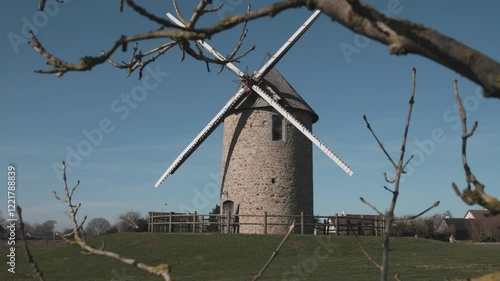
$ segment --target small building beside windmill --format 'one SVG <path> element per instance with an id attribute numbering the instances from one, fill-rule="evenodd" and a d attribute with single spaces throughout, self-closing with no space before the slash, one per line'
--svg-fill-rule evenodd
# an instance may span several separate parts
<path id="1" fill-rule="evenodd" d="M 227 114 L 224 121 L 221 193 L 221 214 L 239 215 L 239 233 L 264 233 L 263 219 L 259 217 L 246 217 L 245 215 L 259 215 L 268 214 L 266 232 L 270 234 L 281 234 L 287 232 L 293 217 L 302 213 L 307 218 L 305 224 L 313 224 L 313 174 L 312 143 L 256 93 L 252 92 L 241 101 L 236 108 Z M 308 129 L 312 130 L 312 124 L 319 120 L 318 116 L 277 70 L 273 68 L 268 72 L 259 86 L 271 93 L 278 102 Z M 304 233 L 313 233 L 313 225 L 304 227 Z"/>

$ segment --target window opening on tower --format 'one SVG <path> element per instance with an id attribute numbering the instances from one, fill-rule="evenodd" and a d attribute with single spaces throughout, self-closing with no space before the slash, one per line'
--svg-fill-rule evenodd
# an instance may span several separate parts
<path id="1" fill-rule="evenodd" d="M 283 117 L 273 114 L 272 117 L 272 131 L 271 133 L 273 142 L 274 141 L 283 140 Z"/>

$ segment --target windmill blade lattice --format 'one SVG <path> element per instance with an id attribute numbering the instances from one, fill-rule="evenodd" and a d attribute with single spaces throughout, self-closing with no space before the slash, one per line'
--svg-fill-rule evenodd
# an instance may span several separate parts
<path id="1" fill-rule="evenodd" d="M 237 92 L 216 115 L 205 127 L 194 139 L 181 153 L 155 184 L 156 188 L 164 182 L 167 177 L 175 172 L 180 165 L 186 161 L 189 156 L 194 152 L 196 148 L 202 144 L 203 142 L 222 122 L 226 113 L 233 108 L 248 94 L 247 89 L 241 88 Z"/>
<path id="2" fill-rule="evenodd" d="M 268 61 L 257 73 L 253 76 L 254 80 L 258 81 L 268 73 L 270 69 L 272 69 L 296 42 L 309 28 L 316 20 L 320 16 L 321 12 L 320 10 L 316 10 L 302 25 L 285 43 Z"/>
<path id="3" fill-rule="evenodd" d="M 252 89 L 268 103 L 286 119 L 300 131 L 319 148 L 330 158 L 343 170 L 350 176 L 352 176 L 353 172 L 347 164 L 342 160 L 327 146 L 322 142 L 309 130 L 302 124 L 290 113 L 275 100 L 270 96 L 262 89 L 258 85 L 253 85 Z"/>

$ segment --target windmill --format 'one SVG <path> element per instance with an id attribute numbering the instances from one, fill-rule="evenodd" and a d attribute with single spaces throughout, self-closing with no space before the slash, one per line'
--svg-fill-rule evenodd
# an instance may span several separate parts
<path id="1" fill-rule="evenodd" d="M 230 62 L 226 64 L 227 68 L 238 76 L 241 82 L 240 87 L 225 105 L 175 160 L 156 183 L 155 187 L 161 185 L 169 175 L 173 174 L 182 164 L 223 121 L 224 123 L 221 199 L 221 210 L 222 214 L 259 215 L 269 213 L 267 233 L 286 233 L 290 219 L 286 217 L 272 217 L 272 215 L 289 216 L 296 215 L 302 212 L 307 216 L 313 216 L 312 157 L 312 142 L 319 148 L 343 170 L 349 175 L 353 174 L 352 170 L 329 148 L 312 133 L 312 124 L 318 120 L 318 116 L 274 67 L 279 61 L 320 15 L 320 11 L 315 11 L 306 21 L 269 60 L 266 64 L 250 76 L 246 75 Z M 261 218 L 240 216 L 240 233 L 262 233 Z M 203 40 L 196 41 L 216 58 L 222 61 L 226 59 Z M 167 13 L 170 20 L 180 26 L 185 26 L 172 15 Z M 305 231 L 312 233 L 312 228 L 308 227 Z M 249 226 L 245 223 L 257 223 Z"/>

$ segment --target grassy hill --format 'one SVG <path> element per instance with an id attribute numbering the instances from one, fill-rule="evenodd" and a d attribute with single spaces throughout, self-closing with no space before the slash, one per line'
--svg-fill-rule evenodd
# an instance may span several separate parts
<path id="1" fill-rule="evenodd" d="M 175 281 L 202 280 L 234 281 L 241 280 L 251 280 L 265 263 L 282 238 L 281 236 L 205 234 L 170 234 L 124 233 L 104 236 L 90 241 L 95 247 L 100 247 L 102 241 L 106 240 L 107 249 L 152 265 L 167 263 L 173 267 L 171 273 Z M 340 280 L 345 281 L 378 280 L 378 271 L 366 258 L 357 245 L 354 237 L 342 236 L 308 236 L 293 235 L 288 241 L 261 280 L 286 280 L 290 281 L 321 280 Z M 442 280 L 477 276 L 495 271 L 500 271 L 500 244 L 453 244 L 418 238 L 393 238 L 392 245 L 390 274 L 399 273 L 403 280 Z M 82 255 L 79 247 L 72 245 L 60 245 L 56 246 L 34 246 L 32 252 L 47 280 L 111 280 L 115 281 L 160 280 L 162 279 L 105 257 Z M 31 268 L 27 265 L 22 248 L 17 248 L 16 274 L 7 273 L 6 254 L 2 254 L 2 269 L 0 273 L 0 280 L 30 280 Z M 381 256 L 380 237 L 360 237 L 366 244 L 367 250 L 378 260 Z"/>

